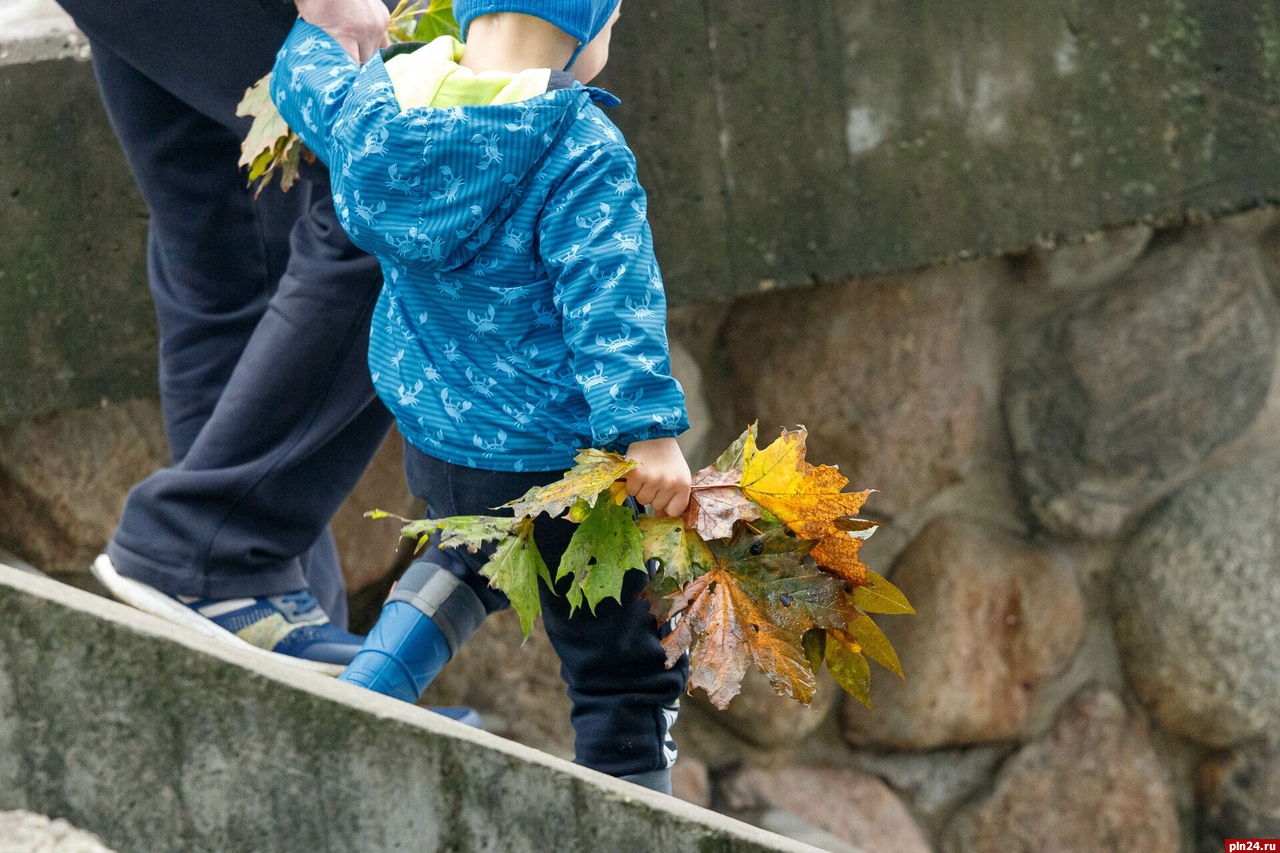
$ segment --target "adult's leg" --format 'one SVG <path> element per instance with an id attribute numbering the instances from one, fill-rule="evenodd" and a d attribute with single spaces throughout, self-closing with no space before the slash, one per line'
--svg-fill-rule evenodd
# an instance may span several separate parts
<path id="1" fill-rule="evenodd" d="M 311 548 L 381 442 L 392 419 L 374 394 L 367 369 L 368 331 L 382 276 L 374 261 L 354 248 L 340 231 L 327 190 L 312 186 L 311 209 L 294 227 L 289 265 L 207 420 L 179 465 L 156 472 L 133 489 L 108 552 L 122 574 L 171 593 L 216 598 L 277 595 L 307 586 L 299 556 Z M 313 573 L 320 555 L 310 555 Z"/>
<path id="2" fill-rule="evenodd" d="M 311 188 L 303 181 L 287 196 L 270 189 L 255 204 L 235 163 L 245 122 L 234 117 L 234 105 L 246 84 L 265 70 L 293 15 L 266 4 L 163 8 L 147 1 L 69 9 L 91 36 L 105 101 L 153 215 L 149 252 L 162 336 L 162 399 L 177 464 L 133 491 L 111 552 L 123 574 L 149 582 L 166 592 L 208 596 L 269 595 L 311 585 L 341 625 L 345 607 L 335 549 L 324 525 L 375 449 L 391 420 L 368 387 L 362 341 L 379 278 L 373 261 L 354 250 L 336 225 L 324 180 Z M 248 363 L 242 360 L 291 251 L 287 275 Z M 256 372 L 291 371 L 289 388 L 263 381 Z M 205 31 L 186 18 L 220 14 L 229 18 Z M 231 389 L 228 416 L 211 417 Z M 145 72 L 115 52 L 116 47 L 145 66 Z M 277 357 L 272 345 L 306 361 Z M 153 21 L 166 22 L 157 37 Z"/>

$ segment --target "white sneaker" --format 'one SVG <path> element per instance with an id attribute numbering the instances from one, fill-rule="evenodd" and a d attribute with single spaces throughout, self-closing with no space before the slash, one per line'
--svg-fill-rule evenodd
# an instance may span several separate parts
<path id="1" fill-rule="evenodd" d="M 307 670 L 333 676 L 339 675 L 345 667 L 341 664 L 325 663 L 272 651 L 250 643 L 216 623 L 196 609 L 146 584 L 120 575 L 107 554 L 103 553 L 98 556 L 90 567 L 91 573 L 116 599 L 147 613 L 194 631 L 207 638 L 257 654 L 270 656 L 274 660 Z M 251 605 L 255 599 L 245 599 Z"/>

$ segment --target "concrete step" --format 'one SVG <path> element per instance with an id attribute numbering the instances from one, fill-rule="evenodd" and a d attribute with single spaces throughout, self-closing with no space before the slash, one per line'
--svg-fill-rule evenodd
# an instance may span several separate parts
<path id="1" fill-rule="evenodd" d="M 506 853 L 676 853 L 682 851 L 817 853 L 818 849 L 584 768 L 383 696 L 234 649 L 121 605 L 48 579 L 0 565 L 0 811 L 23 810 L 66 818 L 122 853 L 220 853 L 344 851 L 502 851 Z"/>

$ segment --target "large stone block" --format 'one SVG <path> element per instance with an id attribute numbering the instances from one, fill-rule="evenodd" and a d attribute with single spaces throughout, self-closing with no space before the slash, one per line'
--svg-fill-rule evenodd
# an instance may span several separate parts
<path id="1" fill-rule="evenodd" d="M 79 59 L 65 58 L 7 63 L 0 57 L 0 362 L 6 366 L 0 384 L 0 424 L 55 410 L 155 395 L 158 337 L 146 280 L 145 248 L 147 213 L 102 110 L 90 65 Z M 14 39 L 25 33 L 0 24 L 0 55 L 17 43 L 27 46 L 43 42 Z M 40 57 L 66 55 L 56 44 L 44 44 Z M 10 60 L 37 58 L 15 48 Z"/>
<path id="2" fill-rule="evenodd" d="M 1035 0 L 1012 7 L 1000 0 L 926 0 L 921 4 L 855 4 L 826 0 L 790 6 L 780 27 L 776 8 L 742 0 L 656 6 L 624 16 L 604 83 L 624 98 L 616 118 L 635 147 L 673 304 L 728 298 L 772 287 L 914 268 L 940 260 L 1008 251 L 1142 220 L 1177 221 L 1190 213 L 1221 213 L 1280 197 L 1280 145 L 1270 121 L 1280 73 L 1278 12 L 1265 5 L 1135 0 L 1119 10 L 1108 0 Z M 0 419 L 154 392 L 155 329 L 145 290 L 145 212 L 99 105 L 91 71 L 82 60 L 83 44 L 70 27 L 33 40 L 21 25 L 31 12 L 48 13 L 50 0 L 4 0 L 0 15 L 0 357 L 15 369 L 0 385 Z"/>
<path id="3" fill-rule="evenodd" d="M 91 561 L 101 552 L 115 529 L 127 492 L 135 483 L 169 461 L 168 448 L 158 404 L 150 400 L 136 400 L 122 404 L 68 411 L 26 420 L 0 429 L 0 543 L 44 572 L 57 575 L 86 574 Z"/>
<path id="4" fill-rule="evenodd" d="M 1031 508 L 1045 525 L 1062 535 L 1108 536 L 1117 533 L 1133 511 L 1251 424 L 1265 400 L 1275 358 L 1275 310 L 1259 250 L 1226 227 L 1209 226 L 1167 235 L 1122 280 L 1100 292 L 1085 294 L 1043 321 L 1023 342 L 1018 357 L 1005 379 L 1003 407 Z"/>
<path id="5" fill-rule="evenodd" d="M 1217 853 L 1224 850 L 1225 839 L 1280 838 L 1280 746 L 1257 743 L 1231 751 L 1210 755 L 1200 769 L 1199 790 L 1202 818 L 1200 822 L 1200 850 L 1204 853 Z"/>
<path id="6" fill-rule="evenodd" d="M 724 328 L 724 346 L 733 371 L 738 419 L 747 422 L 759 419 L 761 437 L 772 439 L 779 427 L 803 423 L 809 430 L 810 460 L 839 466 L 854 488 L 878 488 L 869 506 L 878 512 L 892 514 L 911 508 L 961 478 L 975 444 L 982 397 L 980 385 L 966 373 L 963 354 L 964 290 L 1002 273 L 1000 265 L 983 263 L 930 270 L 918 276 L 863 280 L 815 288 L 803 293 L 775 293 L 740 301 L 733 308 Z"/>
<path id="7" fill-rule="evenodd" d="M 653 5 L 623 15 L 603 83 L 622 95 L 617 121 L 637 147 L 642 179 L 652 192 L 657 246 L 678 300 L 747 293 L 760 286 L 792 285 L 914 267 L 952 257 L 1009 251 L 1148 219 L 1174 222 L 1189 212 L 1222 213 L 1278 197 L 1280 144 L 1268 111 L 1279 102 L 1278 11 L 1270 5 L 1243 2 L 1131 0 L 1120 7 L 1106 0 L 925 0 L 908 4 L 819 0 L 780 7 L 743 0 L 714 0 L 706 4 Z"/>
<path id="8" fill-rule="evenodd" d="M 930 847 L 914 820 L 896 794 L 877 778 L 851 769 L 817 765 L 791 766 L 769 769 L 754 767 L 727 774 L 717 780 L 716 805 L 731 814 L 744 816 L 753 822 L 762 823 L 771 810 L 780 810 L 819 830 L 866 851 L 893 851 L 897 853 L 930 853 Z"/>
<path id="9" fill-rule="evenodd" d="M 891 577 L 916 608 L 916 615 L 877 618 L 901 658 L 905 680 L 877 669 L 872 684 L 873 711 L 850 699 L 843 704 L 844 735 L 854 744 L 919 749 L 1019 738 L 1024 735 L 1032 706 L 1041 684 L 1064 665 L 1080 641 L 1084 608 L 1074 574 L 1060 559 L 1017 537 L 952 515 L 932 520 L 897 560 Z"/>
<path id="10" fill-rule="evenodd" d="M 814 698 L 807 707 L 789 697 L 778 695 L 766 677 L 753 667 L 748 671 L 741 684 L 741 691 L 724 710 L 716 709 L 701 691 L 696 691 L 690 701 L 700 704 L 710 718 L 750 744 L 767 749 L 793 746 L 801 742 L 823 724 L 837 703 L 842 691 L 826 673 L 820 676 Z"/>
<path id="11" fill-rule="evenodd" d="M 1081 694 L 1061 713 L 1048 736 L 1021 749 L 1001 768 L 993 792 L 984 800 L 960 813 L 949 829 L 942 848 L 948 853 L 1178 853 L 1179 829 L 1170 779 L 1152 745 L 1147 725 L 1140 715 L 1129 713 L 1119 698 L 1110 692 L 1089 690 Z"/>
<path id="12" fill-rule="evenodd" d="M 1115 572 L 1113 602 L 1117 644 L 1134 688 L 1162 726 L 1183 737 L 1212 746 L 1228 746 L 1255 737 L 1274 734 L 1280 726 L 1280 632 L 1280 526 L 1280 456 L 1269 455 L 1206 475 L 1189 483 L 1147 515 L 1122 552 Z"/>

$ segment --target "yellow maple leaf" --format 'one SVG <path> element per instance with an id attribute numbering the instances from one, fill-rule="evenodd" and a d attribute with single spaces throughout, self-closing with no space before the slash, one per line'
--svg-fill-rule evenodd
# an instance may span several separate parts
<path id="1" fill-rule="evenodd" d="M 744 495 L 759 504 L 786 524 L 799 536 L 809 539 L 818 539 L 837 532 L 836 520 L 857 514 L 872 491 L 842 492 L 848 481 L 834 466 L 814 466 L 805 461 L 807 431 L 802 428 L 794 431 L 783 430 L 779 438 L 764 449 L 757 449 L 754 435 L 748 435 L 745 446 L 741 487 Z"/>
<path id="2" fill-rule="evenodd" d="M 615 482 L 635 467 L 637 463 L 616 453 L 595 449 L 583 449 L 575 457 L 576 465 L 565 473 L 561 479 L 545 486 L 533 487 L 521 498 L 504 505 L 513 509 L 516 518 L 535 517 L 544 511 L 553 517 L 562 516 L 577 500 L 584 500 L 590 507 L 594 505 L 599 494 L 607 490 L 613 500 L 617 501 L 620 494 L 625 499 L 625 485 L 620 490 L 613 488 Z"/>

